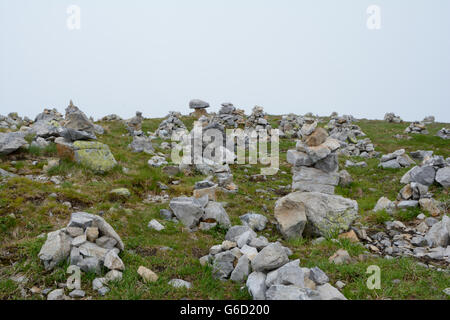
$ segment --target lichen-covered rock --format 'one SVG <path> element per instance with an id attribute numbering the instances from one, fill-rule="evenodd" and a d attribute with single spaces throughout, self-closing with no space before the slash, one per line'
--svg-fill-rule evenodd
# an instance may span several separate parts
<path id="1" fill-rule="evenodd" d="M 11 153 L 17 150 L 23 146 L 27 145 L 27 141 L 24 139 L 25 135 L 24 133 L 20 132 L 11 132 L 9 133 L 0 133 L 0 155 L 6 155 Z"/>
<path id="2" fill-rule="evenodd" d="M 306 217 L 308 221 L 306 225 L 305 232 L 309 234 L 321 236 L 329 236 L 347 231 L 358 215 L 358 205 L 356 201 L 344 198 L 340 196 L 314 192 L 294 192 L 285 197 L 286 199 L 304 205 L 297 207 L 300 209 L 304 207 Z"/>
<path id="3" fill-rule="evenodd" d="M 304 228 L 305 228 L 307 221 L 306 213 L 305 208 L 303 203 L 290 200 L 287 196 L 278 200 L 275 205 L 274 214 L 277 224 L 278 229 L 281 233 L 286 239 L 302 237 Z"/>
<path id="4" fill-rule="evenodd" d="M 64 158 L 68 158 L 88 167 L 97 172 L 102 173 L 106 172 L 112 169 L 117 163 L 108 146 L 102 143 L 94 141 L 76 141 L 71 143 L 64 140 L 56 139 L 57 149 L 59 157 Z"/>

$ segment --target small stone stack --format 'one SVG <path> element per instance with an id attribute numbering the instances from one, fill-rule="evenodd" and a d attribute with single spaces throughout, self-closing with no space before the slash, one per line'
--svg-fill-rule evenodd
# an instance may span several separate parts
<path id="1" fill-rule="evenodd" d="M 413 122 L 406 128 L 404 132 L 406 133 L 421 134 L 429 134 L 428 130 L 426 130 L 426 127 L 424 123 L 420 122 Z"/>
<path id="2" fill-rule="evenodd" d="M 71 265 L 75 265 L 85 272 L 93 272 L 97 274 L 101 274 L 104 267 L 111 271 L 104 277 L 107 279 L 120 273 L 121 279 L 121 273 L 126 267 L 118 255 L 124 249 L 124 245 L 120 237 L 114 230 L 102 217 L 84 212 L 77 212 L 72 214 L 71 219 L 66 228 L 48 233 L 46 241 L 42 247 L 38 255 L 46 270 L 52 270 L 61 262 L 68 260 Z M 105 285 L 97 287 L 94 284 L 94 290 L 98 290 Z"/>
<path id="3" fill-rule="evenodd" d="M 137 111 L 136 114 L 136 116 L 126 121 L 126 126 L 128 131 L 131 136 L 139 136 L 143 134 L 142 131 L 142 122 L 143 118 L 142 116 L 142 112 Z"/>
<path id="4" fill-rule="evenodd" d="M 19 117 L 17 113 L 11 113 L 7 115 L 9 116 L 4 116 L 0 115 L 0 129 L 7 129 L 12 131 L 16 131 L 17 130 L 23 125 L 28 125 L 32 123 L 32 121 L 26 117 L 23 119 Z"/>
<path id="5" fill-rule="evenodd" d="M 450 139 L 450 129 L 444 128 L 443 128 L 437 133 L 436 137 L 437 136 L 443 139 Z"/>
<path id="6" fill-rule="evenodd" d="M 189 229 L 193 231 L 199 230 L 208 230 L 218 225 L 226 229 L 230 228 L 231 224 L 228 214 L 220 203 L 212 201 L 209 201 L 209 196 L 206 194 L 199 198 L 191 197 L 180 197 L 172 199 L 169 204 L 170 212 Z"/>
<path id="7" fill-rule="evenodd" d="M 385 169 L 387 168 L 398 169 L 404 167 L 408 167 L 416 163 L 406 154 L 405 149 L 399 149 L 401 150 L 396 150 L 395 152 L 385 155 L 381 156 L 379 167 L 381 167 Z"/>
<path id="8" fill-rule="evenodd" d="M 199 258 L 202 265 L 210 264 L 213 269 L 213 277 L 223 280 L 229 279 L 235 282 L 246 282 L 247 290 L 254 300 L 329 300 L 334 299 L 345 300 L 344 296 L 335 288 L 329 284 L 329 280 L 325 273 L 317 267 L 310 269 L 300 267 L 300 260 L 290 261 L 288 256 L 292 255 L 292 251 L 278 242 L 271 243 L 263 236 L 258 237 L 254 230 L 248 226 L 240 225 L 229 229 L 222 244 L 211 247 L 209 255 Z"/>
<path id="9" fill-rule="evenodd" d="M 317 121 L 310 124 L 305 124 L 301 130 L 303 138 L 297 142 L 296 149 L 287 151 L 287 161 L 293 165 L 293 183 L 292 187 L 294 191 L 309 191 L 320 192 L 330 194 L 334 194 L 334 187 L 339 183 L 339 177 L 337 173 L 338 169 L 338 157 L 336 152 L 340 145 L 339 141 L 330 137 L 325 129 L 317 127 Z"/>
<path id="10" fill-rule="evenodd" d="M 115 114 L 110 114 L 112 115 L 108 115 L 102 118 L 101 121 L 105 122 L 122 121 L 123 119 L 119 116 Z"/>
<path id="11" fill-rule="evenodd" d="M 187 131 L 186 127 L 184 124 L 180 119 L 181 115 L 179 112 L 170 112 L 166 119 L 161 122 L 156 132 L 155 133 L 159 138 L 166 139 L 171 139 L 171 138 L 174 132 L 180 135 L 180 136 L 188 132 Z"/>
<path id="12" fill-rule="evenodd" d="M 393 113 L 386 113 L 384 117 L 384 120 L 390 123 L 401 123 L 404 121 L 398 116 L 397 116 Z"/>
<path id="13" fill-rule="evenodd" d="M 218 114 L 213 118 L 212 122 L 215 122 L 227 128 L 236 128 L 240 126 L 245 124 L 245 115 L 244 110 L 236 109 L 232 103 L 223 103 L 221 108 Z"/>
<path id="14" fill-rule="evenodd" d="M 245 126 L 246 129 L 254 129 L 258 131 L 260 131 L 260 130 L 269 132 L 272 126 L 268 123 L 267 118 L 267 114 L 264 112 L 263 107 L 257 106 L 256 105 L 253 109 L 251 114 L 247 119 Z"/>
<path id="15" fill-rule="evenodd" d="M 282 118 L 279 123 L 280 137 L 297 138 L 299 138 L 299 132 L 301 128 L 305 122 L 304 118 L 291 113 L 291 114 L 287 115 L 283 115 Z"/>
<path id="16" fill-rule="evenodd" d="M 64 120 L 62 114 L 58 112 L 55 108 L 51 109 L 43 109 L 45 110 L 41 113 L 37 115 L 34 122 L 42 121 L 43 120 L 48 121 L 52 121 L 52 120 L 56 121 L 60 123 Z"/>
<path id="17" fill-rule="evenodd" d="M 208 114 L 206 110 L 206 109 L 210 107 L 209 103 L 206 102 L 198 99 L 194 99 L 189 102 L 189 108 L 195 110 L 193 114 L 192 115 L 198 119 L 199 118 L 202 116 L 206 116 Z"/>

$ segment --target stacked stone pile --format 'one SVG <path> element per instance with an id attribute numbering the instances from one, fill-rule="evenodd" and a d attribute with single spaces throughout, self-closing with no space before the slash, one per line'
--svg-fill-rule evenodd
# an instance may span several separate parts
<path id="1" fill-rule="evenodd" d="M 26 117 L 22 119 L 23 118 L 19 117 L 17 113 L 10 113 L 6 116 L 0 115 L 0 129 L 7 129 L 12 131 L 16 131 L 23 125 L 27 126 L 31 124 L 33 122 L 28 118 Z"/>
<path id="2" fill-rule="evenodd" d="M 300 138 L 299 132 L 301 128 L 305 122 L 305 119 L 301 116 L 299 116 L 294 114 L 290 114 L 288 115 L 283 115 L 282 118 L 279 123 L 280 136 L 282 137 L 295 138 Z"/>
<path id="3" fill-rule="evenodd" d="M 218 114 L 214 116 L 211 122 L 215 122 L 227 128 L 236 128 L 240 126 L 245 124 L 245 114 L 244 110 L 239 109 L 235 108 L 232 103 L 223 103 L 221 108 Z"/>
<path id="4" fill-rule="evenodd" d="M 230 279 L 236 282 L 245 282 L 248 290 L 254 300 L 329 300 L 334 299 L 345 300 L 344 296 L 335 288 L 329 284 L 329 280 L 325 273 L 318 268 L 300 268 L 300 260 L 289 261 L 289 256 L 293 254 L 290 249 L 282 246 L 279 242 L 271 243 L 263 236 L 258 237 L 254 230 L 248 226 L 240 225 L 229 229 L 222 244 L 211 247 L 209 255 L 200 258 L 200 263 L 212 265 L 214 277 L 221 280 Z"/>
<path id="5" fill-rule="evenodd" d="M 379 167 L 386 168 L 391 168 L 396 169 L 404 167 L 408 167 L 415 164 L 414 160 L 413 160 L 407 155 L 405 150 L 403 149 L 399 149 L 401 150 L 396 150 L 395 152 L 385 155 L 381 156 Z"/>
<path id="6" fill-rule="evenodd" d="M 109 290 L 106 286 L 107 280 L 112 280 L 123 277 L 121 272 L 125 269 L 125 265 L 119 256 L 120 252 L 124 250 L 124 245 L 120 237 L 114 230 L 102 217 L 84 212 L 75 212 L 72 215 L 69 223 L 66 228 L 51 232 L 47 236 L 47 238 L 38 255 L 46 270 L 53 270 L 60 263 L 67 260 L 71 265 L 75 265 L 85 272 L 93 272 L 98 275 L 102 274 L 104 268 L 109 271 L 104 278 L 97 278 L 93 283 L 94 289 L 103 295 Z"/>
<path id="7" fill-rule="evenodd" d="M 102 118 L 101 117 L 101 121 L 105 122 L 122 121 L 123 119 L 119 116 L 115 114 L 111 114 L 106 116 Z"/>
<path id="8" fill-rule="evenodd" d="M 384 120 L 390 123 L 401 123 L 404 121 L 398 116 L 397 116 L 393 113 L 386 113 L 384 117 Z"/>
<path id="9" fill-rule="evenodd" d="M 190 109 L 194 109 L 194 113 L 192 115 L 196 117 L 197 118 L 208 115 L 206 109 L 210 107 L 209 103 L 198 99 L 194 99 L 189 102 L 189 107 Z"/>
<path id="10" fill-rule="evenodd" d="M 317 121 L 310 124 L 305 124 L 301 130 L 303 139 L 297 142 L 296 149 L 287 151 L 287 161 L 293 165 L 293 180 L 292 189 L 295 191 L 311 191 L 334 194 L 334 187 L 339 183 L 339 177 L 337 173 L 338 169 L 338 158 L 336 152 L 340 145 L 339 141 L 330 137 L 325 129 L 317 127 Z"/>
<path id="11" fill-rule="evenodd" d="M 435 117 L 433 116 L 429 116 L 425 117 L 422 121 L 422 123 L 427 124 L 425 125 L 429 124 L 433 124 L 435 121 Z"/>
<path id="12" fill-rule="evenodd" d="M 174 198 L 169 202 L 170 211 L 165 211 L 166 214 L 172 213 L 171 218 L 176 218 L 181 222 L 189 229 L 193 231 L 200 229 L 201 230 L 208 230 L 218 225 L 228 229 L 231 225 L 228 215 L 223 207 L 220 203 L 213 201 L 209 201 L 209 197 L 207 194 L 199 198 L 191 197 L 180 197 Z"/>
<path id="13" fill-rule="evenodd" d="M 166 119 L 161 122 L 156 132 L 155 133 L 159 138 L 166 139 L 171 139 L 172 135 L 175 133 L 180 136 L 186 134 L 187 132 L 186 126 L 184 124 L 180 119 L 181 115 L 179 112 L 170 112 Z"/>
<path id="14" fill-rule="evenodd" d="M 406 128 L 404 132 L 406 133 L 421 134 L 429 134 L 428 130 L 426 128 L 425 124 L 421 122 L 413 122 Z"/>

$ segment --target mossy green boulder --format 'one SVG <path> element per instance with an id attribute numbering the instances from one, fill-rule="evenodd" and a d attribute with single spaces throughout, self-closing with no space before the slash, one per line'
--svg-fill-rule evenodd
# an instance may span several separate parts
<path id="1" fill-rule="evenodd" d="M 76 141 L 73 143 L 75 160 L 76 161 L 88 167 L 97 172 L 103 173 L 108 171 L 112 169 L 117 163 L 115 159 L 108 146 L 99 142 L 95 141 Z"/>

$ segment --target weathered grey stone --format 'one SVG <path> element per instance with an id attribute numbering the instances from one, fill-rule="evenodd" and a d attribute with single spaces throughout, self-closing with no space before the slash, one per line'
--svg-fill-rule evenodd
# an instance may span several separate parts
<path id="1" fill-rule="evenodd" d="M 176 288 L 182 288 L 191 289 L 192 287 L 192 283 L 189 282 L 181 279 L 171 279 L 168 284 Z"/>
<path id="2" fill-rule="evenodd" d="M 67 128 L 63 128 L 59 133 L 60 137 L 61 136 L 67 141 L 71 142 L 79 140 L 95 140 L 97 139 L 94 133 Z"/>
<path id="3" fill-rule="evenodd" d="M 312 160 L 305 152 L 301 152 L 294 149 L 292 149 L 287 151 L 287 162 L 297 167 L 304 166 L 309 166 L 313 165 L 313 161 Z"/>
<path id="4" fill-rule="evenodd" d="M 76 289 L 69 293 L 69 296 L 73 298 L 83 298 L 85 295 L 85 291 Z"/>
<path id="5" fill-rule="evenodd" d="M 11 153 L 28 144 L 26 140 L 24 139 L 25 135 L 24 133 L 20 132 L 10 132 L 8 133 L 0 133 L 0 155 L 6 155 Z"/>
<path id="6" fill-rule="evenodd" d="M 85 242 L 79 247 L 80 251 L 81 254 L 85 257 L 94 257 L 103 262 L 108 251 L 108 250 L 101 247 L 93 243 L 89 242 Z"/>
<path id="7" fill-rule="evenodd" d="M 329 282 L 329 278 L 328 277 L 320 268 L 316 267 L 310 269 L 310 273 L 309 275 L 310 279 L 314 281 L 317 285 L 322 285 Z"/>
<path id="8" fill-rule="evenodd" d="M 434 224 L 428 232 L 425 237 L 431 247 L 445 247 L 450 244 L 450 218 L 445 214 L 440 222 Z"/>
<path id="9" fill-rule="evenodd" d="M 203 109 L 208 108 L 210 107 L 209 103 L 206 102 L 199 99 L 194 99 L 189 102 L 189 107 L 192 109 Z"/>
<path id="10" fill-rule="evenodd" d="M 234 270 L 234 266 L 235 256 L 229 251 L 225 251 L 227 252 L 222 252 L 215 255 L 213 263 L 213 274 L 214 278 L 219 279 L 227 279 L 230 275 L 233 270 Z"/>
<path id="11" fill-rule="evenodd" d="M 225 228 L 229 228 L 231 225 L 231 223 L 227 213 L 226 212 L 221 203 L 215 202 L 210 201 L 205 208 L 204 215 L 202 219 L 206 221 L 216 222 L 217 223 L 221 226 Z"/>
<path id="12" fill-rule="evenodd" d="M 283 285 L 293 285 L 299 287 L 305 287 L 304 280 L 304 275 L 303 270 L 299 266 L 300 261 L 297 258 L 297 260 L 287 263 L 283 266 L 275 270 L 268 273 L 266 279 L 266 286 L 269 287 L 280 284 Z"/>
<path id="13" fill-rule="evenodd" d="M 252 269 L 256 271 L 270 271 L 277 268 L 281 267 L 289 261 L 288 255 L 282 246 L 278 243 L 272 243 L 260 251 L 256 257 L 252 261 Z"/>
<path id="14" fill-rule="evenodd" d="M 247 225 L 255 231 L 260 231 L 264 230 L 268 221 L 268 220 L 264 215 L 253 213 L 248 213 L 239 217 L 243 225 Z"/>
<path id="15" fill-rule="evenodd" d="M 236 241 L 238 247 L 241 248 L 246 245 L 251 241 L 251 239 L 255 238 L 255 234 L 251 231 L 250 230 L 245 232 L 238 237 Z"/>
<path id="16" fill-rule="evenodd" d="M 47 295 L 47 300 L 65 300 L 65 298 L 64 289 L 56 289 L 52 291 Z"/>
<path id="17" fill-rule="evenodd" d="M 446 166 L 448 167 L 441 168 L 437 171 L 435 179 L 440 184 L 445 188 L 449 188 L 450 186 L 450 166 Z"/>
<path id="18" fill-rule="evenodd" d="M 112 250 L 110 250 L 106 255 L 104 261 L 104 266 L 109 269 L 112 270 L 116 270 L 123 271 L 125 268 L 125 266 L 123 262 L 117 254 L 117 253 Z"/>
<path id="19" fill-rule="evenodd" d="M 149 228 L 157 231 L 161 231 L 165 229 L 165 228 L 162 224 L 157 221 L 157 220 L 154 219 L 149 222 L 147 227 Z"/>
<path id="20" fill-rule="evenodd" d="M 266 299 L 269 300 L 316 300 L 319 295 L 315 292 L 306 288 L 300 288 L 295 286 L 277 285 L 272 285 L 266 292 Z"/>
<path id="21" fill-rule="evenodd" d="M 316 162 L 314 166 L 315 168 L 328 173 L 333 173 L 337 172 L 339 168 L 338 161 L 338 157 L 336 153 L 331 153 L 326 157 Z"/>
<path id="22" fill-rule="evenodd" d="M 249 258 L 245 255 L 242 255 L 239 259 L 237 264 L 235 268 L 232 272 L 230 278 L 232 281 L 239 282 L 243 282 L 250 272 L 250 262 Z"/>
<path id="23" fill-rule="evenodd" d="M 419 167 L 414 167 L 410 172 L 411 182 L 417 182 L 424 185 L 429 186 L 433 183 L 435 179 L 436 173 L 435 169 L 431 166 L 423 166 Z"/>
<path id="24" fill-rule="evenodd" d="M 274 214 L 277 224 L 278 229 L 284 237 L 288 239 L 302 237 L 303 231 L 305 227 L 307 222 L 306 213 L 305 207 L 303 203 L 290 200 L 287 196 L 278 200 L 275 205 Z"/>
<path id="25" fill-rule="evenodd" d="M 373 211 L 376 212 L 383 210 L 386 210 L 386 212 L 391 213 L 393 212 L 395 208 L 395 204 L 387 198 L 385 197 L 381 197 L 378 201 Z"/>
<path id="26" fill-rule="evenodd" d="M 249 227 L 244 225 L 237 225 L 239 226 L 234 226 L 230 228 L 227 232 L 225 236 L 225 240 L 236 242 L 239 237 L 239 236 L 248 231 L 255 237 L 257 236 L 255 232 Z"/>
<path id="27" fill-rule="evenodd" d="M 47 239 L 40 251 L 38 255 L 39 258 L 43 263 L 46 270 L 50 270 L 54 268 L 58 264 L 64 260 L 69 256 L 71 247 L 71 243 L 72 239 L 62 230 L 51 232 L 47 235 Z"/>
<path id="28" fill-rule="evenodd" d="M 400 209 L 413 208 L 418 206 L 419 202 L 415 200 L 404 200 L 406 201 L 402 201 L 397 204 L 397 208 Z"/>
<path id="29" fill-rule="evenodd" d="M 379 167 L 382 167 L 384 169 L 388 168 L 392 169 L 396 169 L 401 168 L 401 166 L 398 162 L 397 160 L 389 160 L 385 162 L 381 162 L 379 165 Z"/>
<path id="30" fill-rule="evenodd" d="M 79 248 L 73 246 L 70 252 L 70 260 L 69 258 L 70 265 L 78 265 L 78 264 L 83 258 L 80 253 L 80 252 Z"/>
<path id="31" fill-rule="evenodd" d="M 132 152 L 139 153 L 143 152 L 147 154 L 153 154 L 154 152 L 154 148 L 153 146 L 150 138 L 145 136 L 137 136 L 135 135 L 130 145 L 129 146 Z"/>
<path id="32" fill-rule="evenodd" d="M 249 243 L 249 246 L 253 247 L 259 250 L 261 250 L 268 245 L 269 245 L 269 243 L 268 239 L 263 236 L 259 236 L 261 237 L 253 238 L 251 239 Z"/>
<path id="33" fill-rule="evenodd" d="M 306 225 L 305 231 L 307 234 L 327 237 L 333 234 L 339 234 L 347 231 L 358 215 L 358 205 L 356 201 L 344 198 L 340 196 L 326 194 L 314 192 L 294 192 L 285 197 L 288 200 L 301 204 L 297 207 L 300 211 L 304 207 L 306 217 L 308 222 Z"/>
<path id="34" fill-rule="evenodd" d="M 117 242 L 117 240 L 113 238 L 105 236 L 103 236 L 95 240 L 95 243 L 99 246 L 106 249 L 112 249 L 116 246 Z"/>
<path id="35" fill-rule="evenodd" d="M 191 197 L 192 198 L 184 197 L 180 197 L 178 198 L 173 198 L 170 203 L 169 206 L 175 215 L 185 226 L 189 228 L 193 228 L 197 226 L 204 213 L 204 204 L 198 199 Z"/>
<path id="36" fill-rule="evenodd" d="M 266 274 L 265 274 L 261 272 L 257 272 L 255 271 L 250 274 L 246 282 L 246 285 L 248 289 L 248 291 L 255 301 L 256 300 L 265 300 L 266 298 L 266 286 L 265 282 L 266 278 Z"/>
<path id="37" fill-rule="evenodd" d="M 303 191 L 308 192 L 318 192 L 330 194 L 334 194 L 334 187 L 338 185 L 339 181 L 339 175 L 336 173 L 327 173 L 315 168 L 303 167 L 294 170 L 293 179 L 293 184 L 292 186 L 293 190 Z"/>
<path id="38" fill-rule="evenodd" d="M 100 274 L 102 265 L 101 260 L 96 257 L 85 257 L 85 258 L 78 262 L 77 265 L 82 271 L 87 272 L 93 272 L 97 274 Z"/>

